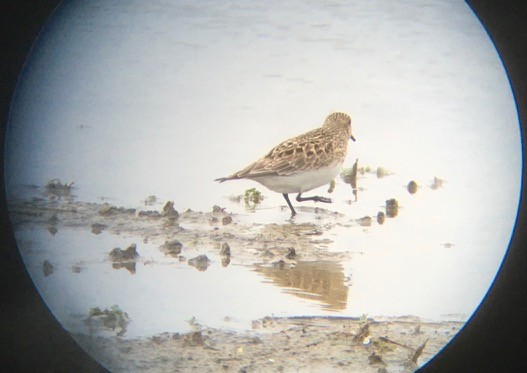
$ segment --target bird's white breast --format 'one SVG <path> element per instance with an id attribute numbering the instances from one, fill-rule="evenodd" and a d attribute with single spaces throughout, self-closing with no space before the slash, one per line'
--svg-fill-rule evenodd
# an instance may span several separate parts
<path id="1" fill-rule="evenodd" d="M 284 176 L 278 176 L 276 175 L 251 178 L 260 183 L 269 189 L 281 193 L 301 193 L 306 192 L 326 184 L 335 178 L 341 169 L 342 163 L 335 166 L 306 171 L 296 172 L 290 175 Z"/>

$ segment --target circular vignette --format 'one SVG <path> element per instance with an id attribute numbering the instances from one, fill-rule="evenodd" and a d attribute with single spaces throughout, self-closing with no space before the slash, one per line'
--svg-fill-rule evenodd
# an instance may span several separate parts
<path id="1" fill-rule="evenodd" d="M 30 50 L 45 22 L 60 3 L 58 0 L 26 1 L 7 0 L 2 2 L 0 16 L 3 27 L 2 40 L 2 55 L 1 64 L 3 77 L 1 87 L 1 121 L 0 136 L 1 150 L 0 157 L 2 165 L 0 183 L 1 192 L 0 227 L 0 241 L 2 254 L 0 256 L 0 299 L 2 303 L 2 335 L 0 339 L 0 348 L 2 355 L 0 366 L 7 371 L 65 371 L 106 372 L 104 368 L 82 349 L 61 326 L 47 307 L 35 287 L 23 263 L 12 231 L 6 203 L 4 166 L 5 154 L 5 139 L 10 105 L 18 79 Z"/>
<path id="2" fill-rule="evenodd" d="M 521 337 L 527 330 L 527 324 L 524 318 L 526 309 L 523 285 L 526 281 L 526 263 L 521 256 L 526 237 L 523 227 L 527 224 L 526 208 L 522 199 L 511 244 L 492 287 L 481 305 L 461 332 L 448 344 L 446 348 L 427 365 L 423 370 L 462 370 L 482 368 L 503 368 L 510 365 L 516 368 L 526 363 L 521 359 L 523 347 Z M 26 271 L 19 254 L 10 228 L 6 209 L 2 207 L 2 242 L 7 248 L 2 258 L 2 273 L 3 277 L 2 300 L 7 306 L 4 312 L 5 321 L 10 327 L 6 337 L 2 341 L 11 356 L 7 367 L 46 370 L 64 370 L 79 369 L 92 371 L 104 370 L 86 354 L 60 326 L 43 303 Z M 491 36 L 505 65 L 517 102 L 523 133 L 527 122 L 525 66 L 520 63 L 526 56 L 526 42 L 521 35 L 527 34 L 526 26 L 522 21 L 522 15 L 526 15 L 525 7 L 519 9 L 510 1 L 493 0 L 492 2 L 468 1 Z M 6 76 L 10 77 L 8 84 L 3 85 L 2 101 L 4 116 L 2 131 L 2 145 L 4 145 L 5 127 L 10 98 L 25 57 L 40 28 L 58 2 L 53 1 L 22 4 L 12 1 L 10 5 L 5 5 L 4 18 L 9 17 L 10 32 L 5 34 L 10 42 L 4 54 L 9 60 L 2 63 L 6 65 Z M 4 187 L 2 189 L 2 206 L 5 207 Z M 522 196 L 525 191 L 525 180 L 522 181 Z M 34 340 L 40 341 L 35 349 Z"/>

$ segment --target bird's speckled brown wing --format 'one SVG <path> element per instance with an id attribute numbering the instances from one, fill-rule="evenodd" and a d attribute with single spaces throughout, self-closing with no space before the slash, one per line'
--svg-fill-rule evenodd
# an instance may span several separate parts
<path id="1" fill-rule="evenodd" d="M 305 169 L 317 169 L 327 165 L 328 156 L 333 152 L 333 144 L 326 142 L 321 129 L 319 128 L 285 141 L 275 147 L 266 155 L 244 169 L 230 176 L 228 179 L 251 178 L 273 175 L 287 175 Z"/>
<path id="2" fill-rule="evenodd" d="M 216 181 L 223 182 L 229 180 L 245 178 L 252 179 L 268 176 L 287 176 L 297 172 L 317 170 L 324 167 L 331 168 L 340 164 L 344 161 L 347 151 L 347 146 L 350 138 L 354 139 L 351 133 L 351 118 L 345 113 L 338 112 L 329 115 L 321 127 L 285 141 L 276 146 L 263 157 L 242 170 L 229 176 L 216 179 Z"/>

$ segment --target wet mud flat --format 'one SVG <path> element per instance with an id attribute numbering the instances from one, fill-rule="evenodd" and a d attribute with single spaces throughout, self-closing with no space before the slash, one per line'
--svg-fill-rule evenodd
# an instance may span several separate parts
<path id="1" fill-rule="evenodd" d="M 82 335 L 73 335 L 77 342 L 86 350 L 112 371 L 143 371 L 162 372 L 169 371 L 196 372 L 219 371 L 248 372 L 273 371 L 301 371 L 412 372 L 432 358 L 464 324 L 460 322 L 429 323 L 413 317 L 384 318 L 379 320 L 336 317 L 309 317 L 275 318 L 267 317 L 253 322 L 253 330 L 244 333 L 195 325 L 193 331 L 183 334 L 166 333 L 143 339 L 124 339 L 117 337 L 98 337 Z"/>
<path id="2" fill-rule="evenodd" d="M 116 307 L 117 311 L 91 309 L 88 319 L 101 322 L 103 333 L 72 334 L 79 344 L 106 367 L 113 371 L 281 371 L 315 371 L 408 372 L 416 370 L 434 356 L 463 326 L 465 322 L 430 322 L 411 316 L 394 318 L 382 317 L 366 318 L 297 316 L 282 318 L 268 316 L 254 321 L 243 331 L 226 328 L 213 328 L 193 322 L 189 333 L 165 333 L 139 338 L 126 338 L 127 315 Z M 332 241 L 326 234 L 336 227 L 362 229 L 373 224 L 383 224 L 373 217 L 356 219 L 322 208 L 298 207 L 299 211 L 311 215 L 312 222 L 297 222 L 285 219 L 279 223 L 256 223 L 243 214 L 232 213 L 217 205 L 206 212 L 187 210 L 179 213 L 169 201 L 156 210 L 139 210 L 106 204 L 39 198 L 10 200 L 9 208 L 15 230 L 30 227 L 45 228 L 53 235 L 61 229 L 72 228 L 90 231 L 95 235 L 105 232 L 125 238 L 131 236 L 136 240 L 126 248 L 107 248 L 107 259 L 115 269 L 123 266 L 134 273 L 135 263 L 148 262 L 149 258 L 142 256 L 142 243 L 153 243 L 163 255 L 176 258 L 201 271 L 206 271 L 210 265 L 228 265 L 257 266 L 256 270 L 279 285 L 303 290 L 301 297 L 320 299 L 335 311 L 341 308 L 347 297 L 346 279 L 342 273 L 334 275 L 329 263 L 354 257 L 350 251 L 333 252 L 328 249 Z M 120 328 L 105 326 L 116 311 L 126 316 Z"/>
<path id="3" fill-rule="evenodd" d="M 298 211 L 314 214 L 314 222 L 295 223 L 284 218 L 283 223 L 262 224 L 249 221 L 243 214 L 230 213 L 220 206 L 212 206 L 210 211 L 206 212 L 187 210 L 180 213 L 173 209 L 171 202 L 167 202 L 161 211 L 155 210 L 140 210 L 104 204 L 72 201 L 52 201 L 42 198 L 12 200 L 9 206 L 12 221 L 15 229 L 30 226 L 46 227 L 51 233 L 59 231 L 60 227 L 87 229 L 96 234 L 104 232 L 116 235 L 132 235 L 140 238 L 145 242 L 155 243 L 168 255 L 185 257 L 185 248 L 201 248 L 204 254 L 211 252 L 228 257 L 231 262 L 273 264 L 281 266 L 300 260 L 336 260 L 346 258 L 350 253 L 342 252 L 335 253 L 326 249 L 332 240 L 321 236 L 336 226 L 359 226 L 362 222 L 349 219 L 341 214 L 321 208 L 300 207 Z M 141 252 L 139 246 L 137 252 L 140 258 Z"/>

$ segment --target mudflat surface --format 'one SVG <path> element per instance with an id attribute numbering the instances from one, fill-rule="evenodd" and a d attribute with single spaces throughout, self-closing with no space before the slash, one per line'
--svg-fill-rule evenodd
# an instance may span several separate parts
<path id="1" fill-rule="evenodd" d="M 151 241 L 162 243 L 177 239 L 184 246 L 216 247 L 219 253 L 222 243 L 229 243 L 232 258 L 246 259 L 264 263 L 271 263 L 280 259 L 287 261 L 287 255 L 291 248 L 295 249 L 295 259 L 309 260 L 342 258 L 347 253 L 335 253 L 327 250 L 328 240 L 320 237 L 326 231 L 336 226 L 356 226 L 361 223 L 353 221 L 341 214 L 321 208 L 299 207 L 298 210 L 315 214 L 314 222 L 296 223 L 292 221 L 264 224 L 249 222 L 240 215 L 226 211 L 218 206 L 212 206 L 209 212 L 187 210 L 181 213 L 177 213 L 177 217 L 167 216 L 156 210 L 139 210 L 105 204 L 68 201 L 52 201 L 42 198 L 35 198 L 31 200 L 15 200 L 10 206 L 12 219 L 16 227 L 27 225 L 38 225 L 53 230 L 61 226 L 90 229 L 95 234 L 105 231 L 113 235 L 125 234 L 139 236 L 146 242 Z"/>
<path id="2" fill-rule="evenodd" d="M 387 318 L 383 320 L 311 317 L 277 318 L 267 317 L 253 322 L 253 330 L 245 333 L 209 328 L 196 324 L 192 332 L 181 334 L 167 333 L 140 339 L 123 339 L 116 337 L 92 337 L 84 335 L 73 335 L 80 345 L 112 371 L 128 371 L 141 370 L 157 372 L 170 371 L 192 372 L 215 371 L 257 372 L 264 371 L 308 371 L 401 372 L 411 372 L 433 357 L 462 326 L 460 322 L 428 323 L 413 317 Z"/>
<path id="3" fill-rule="evenodd" d="M 460 322 L 429 323 L 414 317 L 389 318 L 377 320 L 365 319 L 311 317 L 281 318 L 267 317 L 253 322 L 253 330 L 244 333 L 209 328 L 196 324 L 193 331 L 183 334 L 165 333 L 148 338 L 127 340 L 116 337 L 92 337 L 84 335 L 73 335 L 77 342 L 86 350 L 112 371 L 132 371 L 136 370 L 158 372 L 179 371 L 188 372 L 221 371 L 256 372 L 265 371 L 300 371 L 411 372 L 433 357 L 462 326 Z"/>
<path id="4" fill-rule="evenodd" d="M 243 331 L 226 328 L 214 328 L 199 324 L 198 320 L 189 320 L 191 330 L 185 333 L 163 333 L 141 338 L 124 338 L 128 315 L 116 307 L 114 310 L 91 310 L 87 320 L 93 317 L 101 318 L 99 323 L 93 322 L 91 331 L 101 328 L 102 333 L 73 334 L 78 343 L 111 371 L 246 371 L 347 371 L 376 372 L 413 371 L 433 357 L 463 326 L 463 322 L 428 322 L 412 316 L 400 317 L 351 318 L 347 317 L 274 317 L 270 316 L 252 321 L 250 329 Z M 52 233 L 59 228 L 72 227 L 98 234 L 103 231 L 116 235 L 127 234 L 140 237 L 145 241 L 156 242 L 165 254 L 182 257 L 181 249 L 191 245 L 208 247 L 223 257 L 222 264 L 228 266 L 230 262 L 258 264 L 259 271 L 270 276 L 292 281 L 290 277 L 274 273 L 304 265 L 310 261 L 339 260 L 351 254 L 327 251 L 328 239 L 322 237 L 324 232 L 338 225 L 343 227 L 364 225 L 363 220 L 355 221 L 325 209 L 300 207 L 302 211 L 313 214 L 314 223 L 296 223 L 292 221 L 264 224 L 249 223 L 245 218 L 215 205 L 209 212 L 185 211 L 179 214 L 166 206 L 162 211 L 150 210 L 141 211 L 105 204 L 34 198 L 29 200 L 14 200 L 10 206 L 14 227 L 34 226 L 45 227 Z M 140 261 L 133 246 L 120 252 L 110 251 L 109 258 L 126 266 L 130 262 Z M 312 291 L 318 274 L 312 270 L 304 271 L 297 282 L 308 282 Z M 206 259 L 193 258 L 197 270 L 206 270 L 208 263 Z M 339 277 L 336 282 L 343 286 L 346 279 Z M 318 294 L 331 294 L 336 299 L 334 290 Z M 51 264 L 43 267 L 53 274 Z M 324 300 L 331 305 L 332 297 Z"/>

